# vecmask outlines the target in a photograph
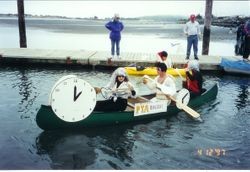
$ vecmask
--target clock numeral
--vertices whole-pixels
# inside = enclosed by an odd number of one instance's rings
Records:
[[[67,82],[62,83],[65,85],[67,85]]]
[[[58,92],[61,90],[57,88],[55,91]]]
[[[77,83],[77,79],[74,79],[74,83]]]

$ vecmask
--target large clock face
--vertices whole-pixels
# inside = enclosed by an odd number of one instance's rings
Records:
[[[49,102],[50,101],[52,109],[57,116],[61,119],[68,122],[76,122],[84,119],[90,115],[94,108],[96,104],[96,93],[93,87],[87,82],[73,75],[71,75],[68,77],[66,76],[60,79],[54,86],[51,92],[50,98]]]

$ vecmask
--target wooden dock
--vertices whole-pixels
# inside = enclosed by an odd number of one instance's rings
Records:
[[[97,67],[95,66],[109,67],[113,67],[128,66],[134,64],[145,66],[153,66],[155,63],[157,58],[157,54],[147,53],[122,52],[121,59],[114,58],[111,62],[107,60],[110,56],[110,51],[97,51],[75,50],[49,49],[41,49],[19,48],[2,48],[0,51],[0,64],[37,64],[41,65],[45,64],[68,65],[77,65],[90,66]],[[221,61],[221,58],[233,59],[237,60],[242,58],[239,56],[232,56],[228,57],[222,56],[204,56],[199,56],[200,70],[220,70],[219,65]],[[188,62],[185,59],[185,54],[181,55],[169,54],[168,58],[171,58],[175,66],[179,68],[184,67],[182,66]],[[189,59],[194,59],[191,55]]]

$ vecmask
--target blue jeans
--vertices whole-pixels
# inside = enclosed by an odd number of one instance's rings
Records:
[[[116,48],[116,55],[119,56],[120,54],[120,40],[112,40],[111,38],[111,55],[113,56],[115,53],[115,46]]]
[[[192,45],[193,45],[194,57],[197,58],[198,58],[197,54],[198,50],[198,36],[196,35],[189,35],[187,38],[187,50],[186,57],[189,58]]]

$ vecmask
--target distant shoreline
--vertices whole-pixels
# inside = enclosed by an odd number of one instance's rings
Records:
[[[233,28],[237,27],[241,22],[246,22],[244,21],[250,20],[250,16],[237,16],[233,15],[235,16],[221,16],[219,17],[213,16],[212,23],[213,26],[216,26]],[[171,22],[175,22],[179,24],[183,24],[187,22],[189,20],[184,16],[179,16],[163,15],[160,15],[156,16],[146,16],[130,18],[122,18],[122,20],[133,21],[145,20],[149,20],[157,22],[167,22],[167,21]],[[28,20],[28,18],[41,19],[58,19],[77,20],[87,20],[104,21],[113,19],[111,18],[107,18],[101,19],[97,17],[99,16],[87,17],[83,17],[85,18],[79,17],[68,17],[64,16],[48,15],[37,15],[25,14],[25,16]],[[16,14],[0,14],[0,18],[1,17],[17,18],[19,16]],[[204,24],[204,19],[201,15],[197,14],[197,20],[200,24]]]
[[[26,28],[29,29],[34,28],[32,29],[46,30],[52,32],[64,33],[83,34],[107,34],[108,36],[109,31],[104,27],[105,23],[110,20],[106,20],[80,19],[69,19],[47,18],[26,18]],[[131,20],[121,19],[125,26],[123,33],[135,35],[154,35],[157,37],[171,39],[185,39],[183,32],[184,23],[180,23],[176,21],[159,21],[142,19],[138,20]],[[211,26],[211,40],[236,40],[236,28],[232,29],[225,27]],[[17,17],[0,17],[0,25],[4,25],[8,27],[18,27]],[[203,33],[203,27],[201,23],[201,29]]]

